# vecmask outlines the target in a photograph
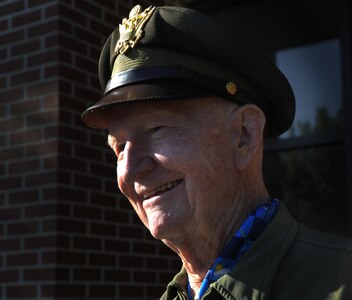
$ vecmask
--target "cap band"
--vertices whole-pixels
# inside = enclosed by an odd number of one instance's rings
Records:
[[[131,69],[136,69],[151,66],[176,66],[185,68],[196,73],[224,80],[229,81],[233,81],[238,85],[247,90],[251,91],[251,93],[255,93],[250,84],[248,83],[242,78],[231,70],[224,67],[218,64],[196,57],[175,51],[160,48],[142,47],[131,49],[128,53],[117,56],[114,63],[111,77],[121,72]],[[105,93],[109,91],[106,89]],[[156,78],[160,78],[158,75]]]

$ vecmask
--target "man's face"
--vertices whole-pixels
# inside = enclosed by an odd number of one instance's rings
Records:
[[[218,225],[226,211],[226,206],[233,198],[236,193],[236,170],[234,162],[233,147],[235,137],[229,121],[231,113],[236,109],[236,105],[227,101],[216,98],[200,98],[202,99],[146,102],[119,105],[113,113],[113,119],[110,124],[108,142],[117,157],[117,175],[118,185],[121,191],[129,200],[140,218],[155,238],[169,240],[176,239],[183,235],[206,232],[210,228]]]

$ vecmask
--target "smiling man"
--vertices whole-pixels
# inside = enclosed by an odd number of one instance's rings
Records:
[[[99,64],[99,76],[105,92],[103,98],[83,113],[83,121],[91,127],[108,129],[108,144],[117,156],[117,177],[119,189],[128,199],[141,220],[155,238],[161,240],[178,254],[184,266],[169,285],[161,299],[352,299],[352,249],[350,240],[317,232],[296,223],[281,201],[271,198],[266,189],[262,175],[263,140],[265,136],[277,136],[289,128],[294,117],[295,105],[293,92],[285,77],[257,47],[237,33],[227,31],[209,18],[196,11],[177,7],[150,7],[145,10],[137,5],[109,38],[103,48]]]

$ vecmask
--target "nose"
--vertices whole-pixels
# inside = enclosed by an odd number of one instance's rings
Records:
[[[117,175],[120,182],[121,179],[124,183],[129,184],[133,183],[137,181],[150,171],[154,169],[156,165],[155,161],[149,152],[146,143],[134,141],[128,141],[125,145],[123,152],[123,158],[118,162],[117,169]]]

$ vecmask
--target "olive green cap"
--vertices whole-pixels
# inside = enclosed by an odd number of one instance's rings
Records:
[[[111,117],[111,107],[131,101],[145,101],[193,98],[214,95],[220,96],[241,105],[248,103],[257,104],[263,111],[267,120],[267,136],[276,136],[286,131],[292,124],[295,113],[295,98],[291,87],[283,73],[277,68],[271,59],[247,38],[232,30],[227,30],[208,16],[192,9],[168,6],[160,7],[149,7],[144,10],[137,5],[108,38],[101,52],[99,63],[99,78],[104,91],[103,98],[83,112],[82,119],[90,127],[103,129],[108,127]]]

